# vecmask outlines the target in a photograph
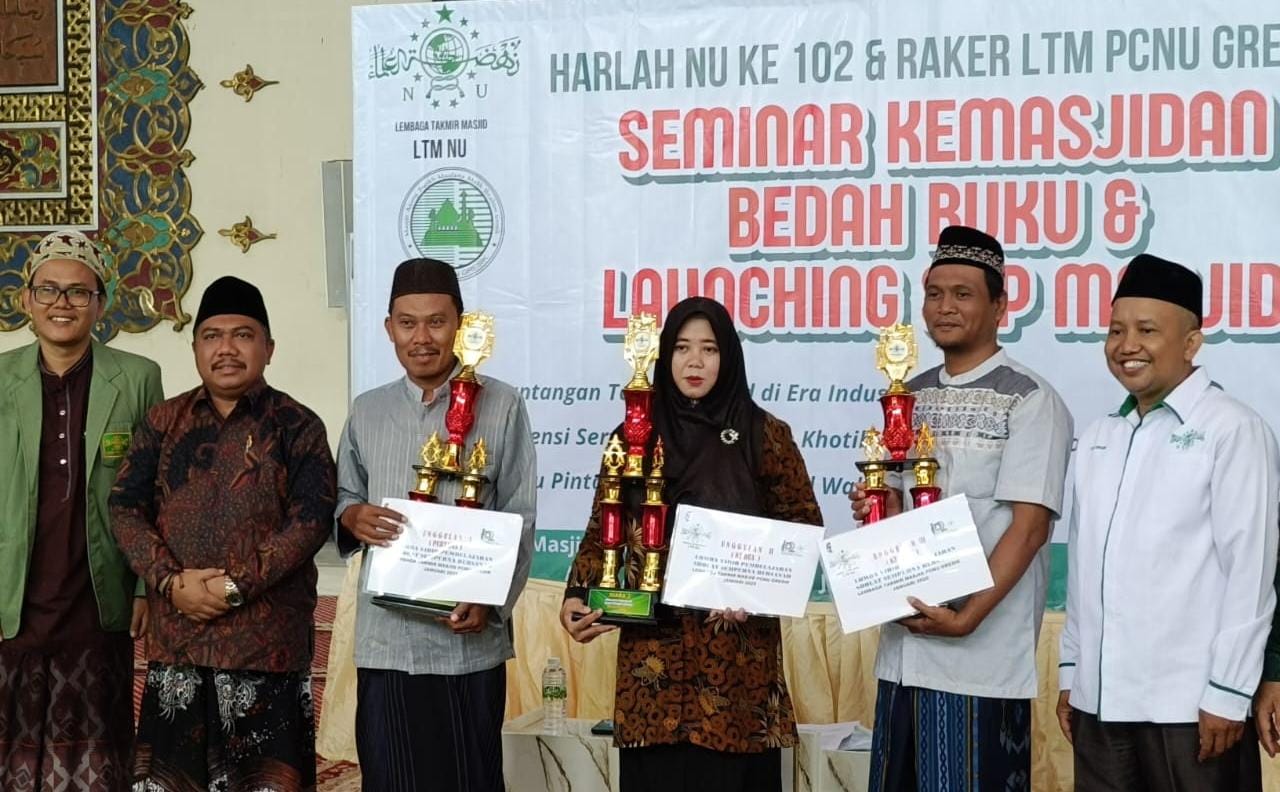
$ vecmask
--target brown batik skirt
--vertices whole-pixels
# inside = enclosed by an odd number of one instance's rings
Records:
[[[132,690],[133,642],[126,633],[98,635],[89,645],[70,646],[47,652],[0,648],[0,788],[7,792],[36,792],[40,790],[87,790],[91,792],[117,792],[128,788],[133,729]]]
[[[149,666],[140,715],[134,766],[135,789],[170,792],[201,792],[212,789],[228,792],[310,792],[316,785],[314,722],[310,674],[306,672],[272,673],[226,670],[151,662]]]

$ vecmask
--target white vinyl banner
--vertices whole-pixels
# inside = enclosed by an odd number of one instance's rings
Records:
[[[604,440],[624,415],[620,389],[630,376],[618,342],[631,312],[664,313],[686,295],[707,295],[725,302],[741,331],[756,400],[793,427],[829,525],[850,519],[846,499],[863,429],[881,422],[872,340],[878,328],[901,320],[918,325],[924,368],[940,362],[920,322],[922,275],[940,229],[953,222],[978,226],[1000,238],[1007,252],[1010,311],[1001,336],[1012,356],[1044,375],[1065,397],[1079,428],[1120,404],[1124,394],[1106,371],[1102,353],[1112,288],[1121,265],[1143,250],[1186,263],[1204,277],[1206,346],[1200,357],[1218,383],[1277,422],[1280,360],[1270,347],[1280,326],[1280,187],[1277,130],[1280,90],[1280,8],[1253,0],[1036,3],[850,0],[727,3],[704,0],[475,0],[467,2],[357,7],[353,13],[356,262],[351,315],[352,381],[356,393],[402,375],[383,329],[392,269],[405,258],[430,255],[456,266],[468,305],[497,315],[497,346],[481,371],[520,386],[528,403],[539,451],[538,576],[560,578],[586,521]]]

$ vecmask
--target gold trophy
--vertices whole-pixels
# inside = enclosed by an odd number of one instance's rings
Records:
[[[408,493],[409,500],[425,502],[436,502],[436,490],[440,476],[438,468],[444,449],[443,445],[437,433],[433,432],[424,445],[420,453],[421,464],[412,466],[417,478],[415,488]]]
[[[466,466],[461,463],[461,457],[475,419],[476,402],[483,387],[475,373],[475,368],[492,354],[494,342],[494,317],[477,311],[462,314],[460,326],[455,338],[453,352],[461,363],[461,372],[451,380],[450,404],[444,417],[448,440],[443,442],[435,432],[426,441],[420,455],[421,464],[413,466],[416,477],[415,487],[409,494],[410,499],[428,502],[436,502],[436,491],[440,478],[462,477],[463,494],[457,501],[460,506],[479,507],[480,487],[488,481],[481,472],[488,462],[483,438],[478,438]],[[474,459],[479,465],[471,464]]]
[[[646,497],[642,507],[642,520],[641,543],[645,551],[645,559],[640,589],[645,592],[655,593],[660,591],[661,583],[658,576],[662,550],[665,546],[665,536],[667,505],[663,501],[665,452],[663,442],[660,436],[655,446],[649,476],[645,479]]]
[[[876,366],[889,380],[889,388],[880,400],[884,417],[883,430],[869,429],[864,438],[863,448],[866,459],[855,464],[864,474],[870,511],[862,523],[870,524],[886,517],[889,493],[886,475],[888,471],[901,471],[911,468],[915,476],[915,485],[910,490],[915,508],[925,506],[941,500],[941,488],[935,483],[940,464],[934,457],[935,439],[927,423],[922,423],[917,431],[913,426],[915,397],[905,385],[906,376],[917,366],[918,352],[913,329],[909,324],[895,324],[881,329],[876,348]],[[916,458],[909,458],[907,453],[915,448]]]
[[[632,366],[633,377],[624,388],[625,415],[623,431],[627,444],[627,457],[623,477],[638,479],[644,477],[643,464],[647,442],[652,431],[652,403],[653,389],[648,377],[648,372],[658,355],[660,338],[656,316],[649,314],[640,314],[629,317],[624,342],[624,359]]]
[[[476,442],[468,458],[467,469],[461,479],[461,495],[455,499],[455,505],[466,508],[480,508],[480,487],[489,480],[482,474],[487,465],[487,454],[484,439],[480,438]]]
[[[889,467],[884,461],[888,453],[882,441],[879,431],[872,427],[867,430],[863,438],[862,447],[867,461],[856,463],[864,475],[866,486],[866,495],[869,511],[863,522],[867,524],[875,522],[888,516],[887,510],[889,494],[886,477]]]
[[[481,508],[480,499],[480,487],[489,480],[482,474],[487,465],[487,453],[483,437],[476,441],[468,458],[466,471],[461,477],[461,493],[455,500],[455,505],[464,508]],[[457,606],[457,602],[441,600],[414,600],[407,603],[414,609],[440,615],[452,612]],[[439,438],[433,433],[432,437],[439,447]]]
[[[601,542],[604,554],[601,576],[597,588],[610,590],[619,589],[619,563],[625,550],[626,529],[623,522],[620,474],[626,462],[625,452],[618,436],[614,434],[610,438],[603,456],[603,480],[604,494],[601,500]]]
[[[435,491],[441,476],[438,466],[444,447],[437,433],[433,432],[421,452],[423,464],[413,466],[418,479],[417,486],[408,494],[411,500],[436,503],[437,499]],[[455,500],[455,506],[466,508],[480,508],[480,488],[488,479],[482,474],[487,465],[487,453],[483,438],[477,440],[468,459],[466,472],[461,476],[461,494]],[[456,608],[457,602],[441,600],[412,599],[388,595],[380,595],[373,597],[374,604],[403,608],[438,615],[450,613]]]
[[[620,473],[626,465],[621,439],[615,434],[608,443],[603,458],[604,495],[601,499],[600,530],[604,553],[600,581],[586,593],[588,608],[602,611],[601,622],[616,624],[637,623],[656,624],[654,612],[661,586],[659,575],[662,550],[665,544],[665,518],[667,507],[662,501],[663,479],[663,448],[661,438],[655,445],[648,476],[644,479],[646,496],[640,508],[641,546],[644,550],[643,571],[638,588],[627,588],[626,571],[631,566],[627,557],[631,551],[627,544],[627,517],[622,499],[624,481],[630,483]]]
[[[624,343],[624,358],[632,368],[632,377],[624,388],[625,414],[621,439],[615,434],[607,444],[603,459],[604,496],[601,500],[600,526],[604,557],[601,580],[588,591],[587,606],[602,611],[601,621],[608,623],[656,623],[654,611],[659,598],[662,551],[665,547],[666,505],[663,501],[664,446],[661,437],[655,442],[647,476],[645,470],[645,455],[653,431],[652,412],[653,389],[647,373],[658,356],[659,334],[656,316],[641,314],[630,317]],[[641,545],[644,554],[641,578],[637,588],[628,588],[626,580],[618,580],[632,564],[627,563],[627,520],[637,517],[640,523]],[[641,482],[646,489],[639,515],[626,515],[622,495],[624,484],[637,487]]]
[[[913,417],[915,398],[905,386],[905,380],[910,371],[916,367],[918,359],[918,351],[912,326],[905,324],[896,324],[881,329],[876,349],[877,368],[890,379],[889,391],[880,399],[884,415],[883,432],[883,443],[893,461],[904,461],[914,442]]]
[[[939,468],[939,462],[933,457],[935,441],[927,422],[922,422],[917,434],[915,444],[917,457],[913,464],[915,486],[910,490],[915,508],[926,506],[941,500],[941,489],[936,483],[936,478]]]
[[[448,433],[448,441],[438,469],[443,473],[458,474],[462,472],[461,455],[469,432],[475,421],[475,401],[483,387],[475,375],[475,368],[492,354],[494,342],[494,316],[478,312],[469,312],[462,315],[460,327],[455,336],[453,352],[462,364],[461,372],[451,381],[450,405],[446,414],[445,427]]]

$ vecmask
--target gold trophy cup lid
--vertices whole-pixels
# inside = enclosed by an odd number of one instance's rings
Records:
[[[648,377],[648,371],[658,357],[660,337],[656,315],[643,313],[629,316],[623,347],[624,358],[633,370],[633,377],[626,387],[630,390],[650,390],[651,386]]]
[[[467,312],[462,315],[460,325],[455,337],[453,352],[466,370],[473,371],[482,362],[491,356],[493,350],[495,321],[492,315],[480,312]]]
[[[905,391],[904,383],[908,373],[918,365],[918,351],[913,327],[909,324],[898,324],[880,329],[876,350],[876,366],[890,379],[890,392],[899,393]]]

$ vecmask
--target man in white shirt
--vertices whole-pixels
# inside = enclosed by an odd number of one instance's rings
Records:
[[[916,396],[916,421],[927,422],[937,438],[936,456],[941,464],[938,481],[945,495],[966,494],[992,571],[994,587],[946,608],[911,600],[920,615],[882,626],[876,668],[878,687],[869,788],[882,792],[949,792],[969,789],[1020,792],[1030,789],[1031,701],[1037,694],[1035,651],[1044,609],[1048,574],[1047,542],[1060,508],[1073,432],[1072,417],[1054,389],[1035,373],[1008,357],[998,344],[998,329],[1006,308],[1003,251],[997,240],[975,229],[954,225],[942,231],[925,282],[924,318],[930,337],[943,351],[944,363],[912,379],[907,386]],[[866,517],[865,491],[860,485],[853,495],[855,517]],[[887,504],[890,515],[901,510],[903,499],[895,488]]]
[[[1198,275],[1184,267],[1146,254],[1132,260],[1117,288],[1105,351],[1110,372],[1130,394],[1118,411],[1095,422],[1079,439],[1070,535],[1067,616],[1061,646],[1059,720],[1074,748],[1076,789],[1082,792],[1189,790],[1231,792],[1261,790],[1258,744],[1248,717],[1251,699],[1259,681],[1275,598],[1280,459],[1274,435],[1259,415],[1222,391],[1193,361],[1202,343],[1202,284]]]

